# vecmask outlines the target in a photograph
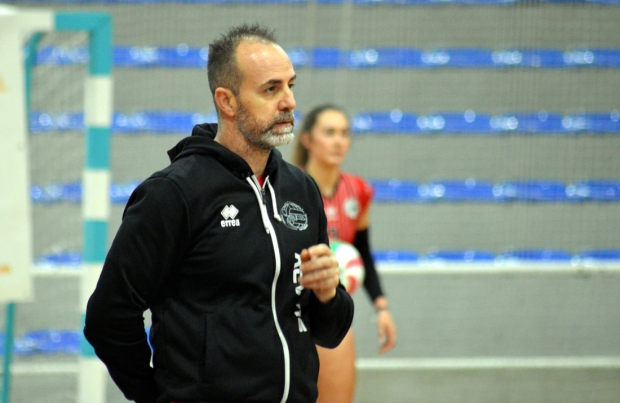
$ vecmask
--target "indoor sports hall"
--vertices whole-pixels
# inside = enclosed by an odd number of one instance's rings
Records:
[[[315,105],[328,102],[345,107],[351,118],[351,148],[343,168],[373,183],[370,243],[398,332],[397,347],[380,356],[372,307],[363,290],[354,293],[358,378],[354,403],[620,403],[620,0],[612,0],[88,0],[2,0],[0,6],[0,109],[0,159],[0,293],[0,346],[3,380],[2,403],[120,403],[126,401],[87,345],[81,333],[85,306],[130,194],[141,181],[169,164],[166,151],[188,134],[196,123],[217,121],[206,75],[207,45],[233,25],[257,22],[273,28],[280,45],[286,50],[298,74],[294,91],[298,121]],[[9,119],[24,128],[26,141],[9,143]],[[17,225],[27,242],[13,247]],[[19,149],[21,166],[6,163],[14,154]],[[13,252],[26,257],[13,264]],[[292,146],[280,149],[290,159]]]

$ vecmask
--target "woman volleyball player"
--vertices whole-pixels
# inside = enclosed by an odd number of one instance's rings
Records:
[[[321,105],[311,110],[303,119],[294,152],[293,163],[306,171],[316,182],[322,195],[328,223],[328,234],[331,239],[347,242],[355,246],[361,255],[365,268],[364,288],[374,305],[377,315],[377,325],[380,344],[379,352],[384,353],[392,349],[396,342],[396,329],[388,307],[388,302],[383,293],[371,254],[369,242],[369,212],[373,191],[370,185],[360,177],[344,172],[340,168],[347,154],[350,144],[350,126],[348,116],[342,108],[332,105]],[[355,366],[355,344],[352,328],[340,345],[333,350],[317,347],[320,360],[320,367],[318,383],[319,395],[317,403],[352,403],[355,390],[356,371]]]

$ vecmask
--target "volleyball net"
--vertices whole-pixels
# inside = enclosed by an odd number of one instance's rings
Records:
[[[463,1],[146,1],[8,2],[31,9],[46,8],[84,12],[103,11],[112,16],[114,100],[111,120],[109,201],[111,206],[106,238],[108,244],[120,224],[124,204],[137,184],[169,163],[165,152],[191,131],[193,124],[216,120],[206,75],[207,45],[234,24],[259,22],[275,29],[278,41],[289,54],[298,75],[295,91],[298,119],[318,103],[342,104],[351,114],[352,148],[343,168],[370,180],[376,189],[371,221],[371,240],[402,339],[390,357],[376,357],[376,340],[364,291],[356,292],[358,348],[365,372],[387,367],[421,371],[432,368],[492,368],[497,361],[515,370],[515,359],[530,357],[529,368],[543,368],[555,358],[577,357],[568,368],[617,368],[618,346],[613,336],[618,330],[616,269],[620,258],[620,96],[620,4],[616,1],[561,2]],[[19,307],[16,328],[21,358],[55,355],[68,360],[79,354],[80,279],[76,275],[84,265],[85,131],[85,85],[91,53],[86,32],[51,32],[42,34],[34,52],[28,121],[36,301]],[[516,374],[494,391],[505,396],[513,385],[532,385],[537,380]],[[601,396],[618,396],[619,390],[610,383],[601,386]],[[55,389],[71,389],[71,381],[63,376]],[[608,359],[591,367],[593,357]],[[454,402],[459,391],[446,392]],[[44,402],[55,402],[52,391]],[[566,402],[569,392],[557,394]],[[281,150],[288,159],[290,146]]]

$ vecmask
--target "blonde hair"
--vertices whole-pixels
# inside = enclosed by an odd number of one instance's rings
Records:
[[[301,168],[305,167],[309,159],[308,151],[302,143],[301,137],[306,134],[310,135],[322,112],[330,110],[341,112],[349,121],[348,115],[345,109],[333,104],[323,104],[313,108],[303,117],[301,125],[295,140],[292,160],[292,164]]]

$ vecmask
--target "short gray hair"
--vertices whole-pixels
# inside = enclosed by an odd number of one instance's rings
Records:
[[[246,40],[256,40],[271,43],[276,43],[274,32],[258,24],[249,25],[244,24],[232,28],[219,39],[210,44],[209,48],[207,68],[209,85],[212,95],[215,95],[215,90],[219,87],[227,88],[233,92],[237,96],[243,76],[238,66],[235,51],[241,41]]]

